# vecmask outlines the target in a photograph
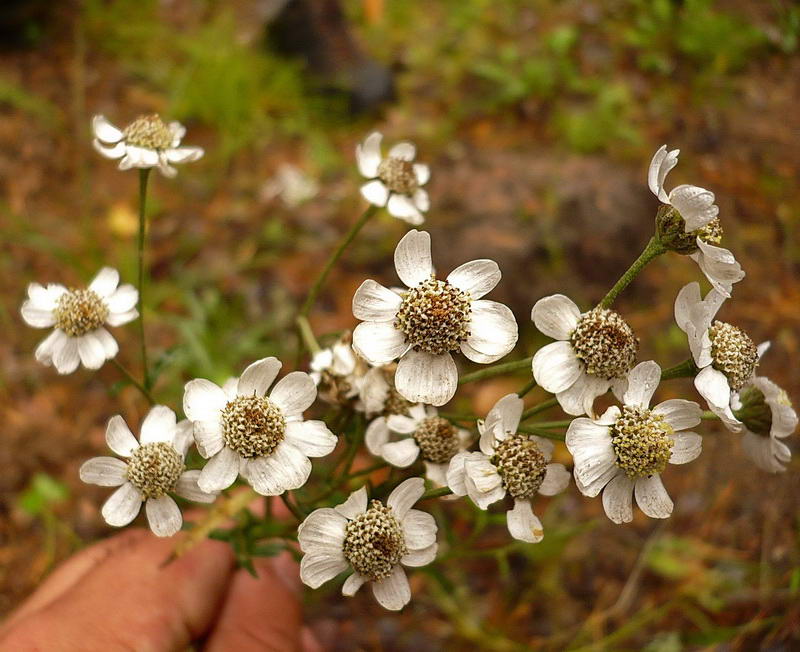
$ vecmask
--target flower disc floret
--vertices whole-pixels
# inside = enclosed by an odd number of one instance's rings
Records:
[[[517,433],[506,438],[497,444],[491,461],[497,468],[506,489],[513,498],[522,500],[531,498],[537,493],[544,479],[546,473],[547,463],[545,456],[536,442],[522,434]]]
[[[286,428],[286,421],[281,409],[267,398],[253,395],[254,396],[240,396],[227,403],[222,412],[222,425],[223,435],[226,445],[245,458],[252,458],[270,455],[284,439]]]
[[[725,374],[731,389],[736,392],[741,389],[753,375],[758,362],[758,350],[751,338],[742,329],[727,323],[716,320],[709,330],[709,336],[712,344],[711,353],[713,367]]]
[[[433,276],[405,293],[394,323],[396,328],[402,331],[415,349],[438,355],[457,350],[462,342],[466,341],[470,334],[471,302],[469,294],[455,287],[447,281],[438,280]]]
[[[378,178],[385,184],[390,191],[401,194],[411,195],[418,189],[419,185],[418,179],[412,161],[391,157],[382,160],[378,167],[377,174]]]
[[[183,459],[171,444],[163,442],[154,442],[141,445],[132,454],[127,466],[126,477],[139,491],[144,499],[152,498],[157,499],[174,490],[180,476],[184,469]]]
[[[390,387],[386,395],[382,415],[387,417],[392,415],[409,416],[409,409],[413,404],[402,396],[395,387]]]
[[[80,337],[101,327],[109,315],[109,307],[97,293],[89,289],[73,289],[60,296],[54,312],[55,326],[71,337]]]
[[[174,136],[167,124],[165,124],[158,114],[153,114],[142,116],[138,118],[123,130],[123,137],[127,144],[153,150],[163,150],[171,147],[173,142]]]
[[[616,455],[616,465],[626,473],[630,479],[644,478],[663,471],[671,458],[673,442],[670,436],[674,431],[663,417],[646,408],[624,406],[622,413],[611,429],[612,446]]]
[[[391,575],[394,568],[408,552],[402,527],[390,508],[373,499],[369,508],[346,525],[343,554],[355,571],[373,581],[378,581]]]
[[[572,333],[570,340],[576,355],[586,366],[587,374],[608,380],[623,377],[632,369],[635,363],[639,343],[628,323],[615,311],[602,308],[596,308],[581,316],[576,327]]]
[[[421,422],[413,435],[414,439],[419,446],[423,459],[436,464],[445,464],[458,452],[460,442],[456,428],[447,420],[437,416],[426,418]]]

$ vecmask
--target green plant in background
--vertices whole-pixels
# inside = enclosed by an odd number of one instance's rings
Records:
[[[66,522],[58,517],[56,511],[58,507],[69,499],[70,493],[67,486],[47,473],[39,472],[32,477],[27,487],[17,498],[17,507],[33,518],[40,520],[44,529],[44,548],[45,558],[43,566],[44,570],[49,569],[56,560],[58,544],[61,537],[73,548],[79,544],[78,538]]]

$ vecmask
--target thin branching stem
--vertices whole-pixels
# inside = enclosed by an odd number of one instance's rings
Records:
[[[658,256],[668,251],[654,235],[648,243],[640,255],[606,295],[598,305],[601,308],[610,308],[619,294],[630,284],[648,263]]]
[[[521,417],[521,421],[524,421],[529,418],[535,415],[545,411],[559,404],[556,398],[552,398],[533,406],[527,410],[522,413]]]
[[[533,379],[517,392],[518,398],[522,398],[528,394],[532,390],[538,385],[535,379]]]
[[[281,500],[284,504],[299,522],[305,521],[305,515],[291,500],[289,496],[289,492],[287,491],[280,495]]]
[[[486,379],[509,373],[511,373],[525,369],[530,370],[532,357],[528,357],[521,360],[496,364],[465,375],[460,378],[458,382],[459,385]]]
[[[145,250],[146,238],[146,204],[148,181],[150,168],[139,169],[139,206],[138,251],[138,285],[140,312],[139,319],[139,329],[141,352],[143,385],[148,391],[151,387],[145,331]]]
[[[155,405],[155,400],[148,389],[147,389],[138,381],[136,379],[129,370],[122,365],[116,358],[112,358],[111,361],[114,366],[123,374],[129,383],[137,389],[151,405]]]
[[[564,441],[566,435],[548,430],[527,426],[519,426],[517,430],[519,432],[529,434],[533,434],[541,437],[560,441]]]
[[[675,366],[667,369],[662,370],[661,376],[661,380],[668,380],[678,378],[693,377],[697,374],[699,370],[693,360],[690,358]]]

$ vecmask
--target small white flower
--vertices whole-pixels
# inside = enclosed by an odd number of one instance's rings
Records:
[[[574,460],[574,477],[579,490],[586,496],[595,497],[603,490],[603,507],[608,517],[616,524],[630,522],[632,518],[632,495],[645,515],[654,518],[667,518],[672,514],[673,504],[662,483],[660,476],[667,464],[682,464],[694,460],[701,452],[702,439],[698,434],[684,430],[700,423],[702,411],[696,403],[680,399],[666,400],[650,410],[649,405],[660,380],[661,370],[657,363],[647,360],[630,371],[628,388],[623,398],[623,409],[613,405],[599,419],[577,418],[570,425],[566,434],[566,444]]]
[[[554,394],[565,412],[571,415],[593,414],[594,399],[611,389],[619,399],[627,387],[627,375],[635,363],[639,345],[638,340],[628,323],[615,311],[598,307],[583,314],[572,300],[560,293],[538,300],[532,310],[531,317],[538,330],[557,341],[543,347],[534,355],[532,365],[534,378],[541,387]]]
[[[714,203],[715,197],[713,192],[696,186],[684,184],[678,186],[668,193],[664,190],[664,185],[667,175],[677,164],[680,150],[676,149],[668,152],[666,145],[662,145],[652,158],[648,174],[648,184],[651,191],[664,204],[673,206],[683,218],[685,223],[685,232],[690,233],[706,225],[718,215],[719,209]]]
[[[411,508],[424,494],[424,481],[420,478],[410,478],[399,485],[390,493],[385,505],[375,499],[369,503],[365,487],[352,493],[346,502],[335,507],[317,509],[308,516],[298,529],[298,542],[304,554],[300,569],[301,581],[314,589],[351,568],[355,571],[345,582],[341,592],[346,596],[353,596],[365,582],[371,582],[375,599],[386,609],[399,610],[411,600],[410,587],[403,566],[416,567],[427,565],[435,559],[437,550],[436,536],[438,527],[430,514]]]
[[[209,503],[214,501],[217,493],[204,491],[198,487],[199,470],[185,470],[184,460],[192,439],[192,426],[186,419],[177,425],[174,411],[164,406],[154,406],[143,421],[138,442],[121,416],[113,416],[107,425],[106,440],[110,449],[119,456],[127,458],[127,462],[111,457],[99,457],[88,460],[80,468],[81,481],[101,486],[119,487],[102,506],[102,516],[109,525],[121,527],[131,523],[137,516],[144,501],[147,519],[152,532],[160,537],[173,536],[182,527],[182,517],[179,507],[169,493],[174,493],[191,501]]]
[[[439,487],[447,486],[446,475],[451,458],[466,448],[471,440],[470,431],[456,427],[449,421],[438,416],[438,411],[435,407],[416,404],[408,408],[406,415],[394,414],[387,416],[381,416],[372,421],[366,430],[365,443],[371,454],[382,458],[390,464],[400,468],[406,468],[415,462],[421,455],[426,471],[426,477]],[[390,441],[392,433],[406,436],[396,441]]]
[[[421,225],[424,221],[423,213],[429,209],[429,194],[421,187],[429,180],[430,172],[428,165],[413,162],[416,154],[416,146],[407,142],[398,143],[389,150],[388,157],[383,157],[381,151],[382,134],[373,131],[356,149],[356,157],[359,170],[363,176],[371,180],[360,187],[361,195],[370,203],[377,206],[386,206],[389,213],[413,225]]]
[[[445,280],[438,280],[433,270],[430,247],[430,234],[411,229],[399,243],[393,255],[397,274],[409,289],[399,294],[371,280],[364,281],[353,296],[353,315],[362,321],[353,332],[354,349],[372,365],[383,365],[400,358],[394,380],[398,392],[410,402],[441,406],[452,398],[457,388],[458,372],[451,353],[459,349],[469,360],[484,364],[496,361],[513,349],[519,335],[514,314],[504,304],[480,299],[497,285],[502,276],[497,264],[490,260],[476,260],[463,264],[451,272]]]
[[[697,250],[688,256],[696,262],[708,280],[717,291],[726,297],[730,298],[733,285],[745,278],[745,273],[732,253],[728,250],[703,239],[703,236],[698,236],[696,240]]]
[[[455,495],[467,495],[481,509],[485,510],[491,504],[509,495],[514,499],[514,507],[507,512],[507,525],[512,538],[536,544],[543,539],[543,526],[532,510],[531,501],[536,494],[551,496],[563,491],[569,483],[569,473],[562,464],[550,463],[554,446],[551,441],[517,432],[523,409],[523,401],[515,394],[509,394],[498,401],[489,413],[485,421],[478,424],[480,434],[480,452],[462,452],[452,458],[447,475],[447,483]]]
[[[743,388],[753,375],[764,346],[757,347],[746,333],[733,325],[714,319],[726,297],[714,288],[702,299],[699,284],[695,282],[686,285],[679,293],[675,303],[675,319],[678,326],[686,333],[693,358],[699,371],[694,380],[695,387],[707,402],[711,410],[734,432],[741,432],[742,424],[732,413],[731,404],[733,393]]]
[[[105,326],[121,326],[137,318],[138,291],[130,284],[119,286],[119,273],[114,269],[106,267],[99,272],[86,289],[70,289],[58,284],[50,284],[45,287],[37,283],[31,283],[28,288],[28,298],[21,307],[21,314],[27,324],[36,328],[54,328],[53,332],[39,344],[35,352],[36,360],[47,366],[54,365],[59,374],[69,374],[76,370],[81,362],[86,369],[99,369],[105,361],[115,357],[119,349],[118,344]]]
[[[178,171],[169,164],[176,164],[199,160],[205,152],[199,147],[181,147],[180,143],[185,133],[185,128],[178,122],[164,123],[156,113],[139,117],[129,125],[121,130],[114,126],[102,115],[93,116],[92,127],[94,135],[93,146],[101,154],[110,159],[121,159],[118,166],[120,170],[158,167],[165,177],[174,177]]]
[[[305,485],[311,471],[310,457],[323,457],[336,447],[337,439],[322,421],[304,421],[302,414],[316,399],[316,388],[309,374],[297,371],[288,374],[276,383],[268,398],[266,394],[281,369],[281,362],[272,356],[249,365],[236,383],[228,382],[224,390],[209,380],[197,379],[186,384],[184,396],[184,411],[194,427],[194,435],[200,454],[209,459],[198,480],[199,486],[208,491],[222,490],[232,485],[239,474],[246,479],[255,491],[266,496],[278,495]]]
[[[330,403],[339,404],[345,404],[358,396],[357,378],[364,373],[366,365],[358,360],[349,342],[344,339],[340,339],[332,346],[318,351],[312,358],[309,366],[311,370],[310,375],[317,387],[321,389],[320,397]]]

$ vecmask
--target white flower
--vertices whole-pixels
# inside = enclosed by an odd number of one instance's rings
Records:
[[[413,225],[421,225],[424,221],[423,213],[429,209],[429,194],[421,187],[429,180],[430,172],[428,165],[413,162],[416,154],[416,146],[407,142],[398,143],[389,150],[388,157],[383,157],[381,151],[382,134],[373,131],[356,149],[356,157],[359,170],[363,176],[371,180],[360,187],[361,195],[370,203],[377,206],[386,206],[389,213]]]
[[[99,369],[105,361],[115,357],[119,349],[118,344],[104,325],[121,326],[137,318],[138,291],[130,284],[119,286],[119,274],[114,268],[102,268],[86,289],[70,289],[58,284],[50,284],[45,287],[37,283],[31,283],[28,288],[28,298],[21,307],[21,314],[27,324],[36,328],[54,328],[53,332],[39,344],[35,352],[36,360],[47,366],[54,365],[60,375],[74,372],[81,362],[87,369]]]
[[[697,263],[701,270],[712,285],[718,292],[729,298],[734,284],[742,280],[746,275],[732,253],[728,250],[705,241],[702,236],[698,236],[696,240],[697,250],[688,256]]]
[[[534,378],[541,387],[554,394],[565,412],[575,416],[583,414],[593,415],[593,405],[595,398],[607,392],[610,387],[619,399],[626,389],[627,375],[635,363],[638,347],[638,339],[626,321],[615,311],[598,307],[582,314],[576,304],[565,295],[557,294],[538,300],[532,310],[531,317],[538,330],[557,341],[543,347],[534,355],[532,365]]]
[[[186,384],[184,398],[184,411],[194,427],[194,435],[200,454],[209,459],[198,480],[199,486],[208,491],[221,490],[231,486],[240,473],[256,492],[267,496],[278,495],[305,485],[311,471],[310,457],[323,457],[336,447],[337,439],[322,421],[304,421],[302,414],[316,399],[316,387],[308,374],[297,371],[288,374],[276,383],[268,398],[266,394],[281,369],[281,362],[272,356],[249,365],[235,384],[227,382],[225,390],[208,380],[196,379]]]
[[[420,478],[410,478],[399,485],[390,493],[385,505],[375,499],[369,503],[365,487],[352,493],[346,502],[335,507],[317,509],[308,516],[298,529],[298,542],[304,554],[300,569],[301,581],[314,589],[351,568],[355,571],[345,582],[341,592],[346,596],[353,596],[365,582],[370,581],[375,598],[386,609],[399,610],[410,601],[410,588],[403,566],[416,567],[427,565],[435,559],[437,526],[431,514],[410,508],[424,495],[424,481]]]
[[[365,372],[365,364],[358,360],[349,342],[341,338],[332,346],[318,351],[312,358],[309,366],[311,370],[310,375],[316,386],[322,388],[321,397],[330,403],[343,404],[358,396],[357,378]]]
[[[586,496],[595,497],[603,490],[603,507],[608,517],[617,524],[632,521],[632,495],[644,514],[653,518],[667,518],[672,514],[673,504],[662,483],[660,475],[668,463],[679,464],[690,462],[700,454],[702,442],[700,435],[684,430],[700,423],[702,411],[696,403],[680,399],[666,400],[650,410],[649,405],[660,379],[661,370],[657,362],[647,361],[639,364],[629,373],[629,384],[624,396],[622,409],[612,405],[599,419],[577,418],[570,425],[566,434],[566,444],[574,460],[574,477],[579,490]]]
[[[408,408],[407,415],[394,414],[379,417],[372,421],[366,430],[365,443],[371,454],[382,458],[390,464],[400,468],[406,468],[415,462],[421,454],[426,471],[426,477],[438,487],[447,486],[446,475],[451,458],[467,447],[471,438],[469,431],[456,427],[449,421],[438,416],[438,411],[435,407],[416,404]],[[391,433],[406,435],[397,441],[390,441]]]
[[[466,263],[453,270],[444,281],[436,279],[431,259],[430,234],[411,229],[402,239],[395,250],[394,259],[398,276],[409,289],[399,294],[371,280],[364,281],[353,297],[353,315],[362,321],[353,332],[354,349],[372,365],[384,365],[400,357],[394,384],[401,396],[414,403],[419,402],[439,406],[449,401],[456,392],[458,373],[451,353],[459,349],[470,360],[480,363],[491,363],[506,355],[515,345],[518,336],[517,325],[513,314],[504,304],[480,299],[497,285],[502,276],[497,264],[490,260],[477,260]]]
[[[164,123],[157,114],[140,117],[122,130],[114,126],[102,115],[93,116],[92,127],[94,135],[93,146],[102,155],[111,159],[121,159],[118,166],[120,170],[158,167],[165,177],[174,177],[178,171],[169,164],[195,161],[202,157],[204,152],[201,147],[181,147],[180,143],[185,133],[185,128],[178,122]]]
[[[714,193],[705,189],[691,185],[683,184],[676,187],[668,193],[664,190],[664,185],[667,175],[677,164],[680,150],[667,151],[666,145],[662,145],[652,158],[648,174],[648,184],[651,191],[664,204],[673,206],[683,218],[685,223],[685,232],[690,233],[706,225],[718,215],[720,209],[714,204],[715,198]]]
[[[714,319],[726,296],[713,289],[702,300],[699,284],[695,282],[686,285],[678,294],[675,304],[675,319],[678,326],[686,333],[694,362],[699,371],[694,380],[695,387],[707,402],[711,410],[734,432],[741,432],[742,424],[731,411],[731,402],[733,393],[743,388],[753,375],[765,345],[757,347],[746,333],[737,327]]]
[[[502,499],[508,494],[514,499],[514,507],[507,512],[507,524],[510,534],[516,539],[536,544],[543,539],[543,525],[532,511],[531,500],[537,493],[547,496],[552,496],[564,490],[569,482],[569,473],[562,464],[550,463],[554,444],[546,439],[517,433],[524,403],[516,394],[509,394],[498,401],[487,416],[485,422],[478,424],[480,433],[480,452],[462,452],[453,457],[447,475],[447,483],[455,495],[468,495],[479,508],[485,510],[491,504]]]
[[[216,498],[216,493],[204,491],[198,487],[199,470],[186,470],[184,464],[186,453],[192,442],[192,426],[187,420],[177,424],[174,412],[165,406],[154,406],[143,421],[138,442],[120,415],[112,417],[107,425],[106,442],[113,452],[122,457],[127,458],[127,462],[111,457],[99,457],[88,460],[80,467],[80,477],[86,483],[118,488],[102,506],[102,516],[109,525],[119,527],[127,525],[137,517],[143,501],[150,529],[159,537],[171,536],[181,529],[182,516],[177,504],[168,494],[173,493],[192,501],[210,503]]]

